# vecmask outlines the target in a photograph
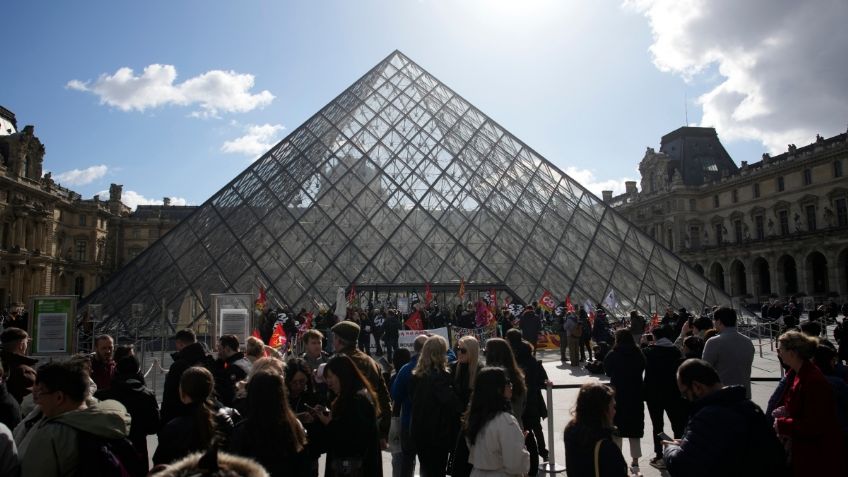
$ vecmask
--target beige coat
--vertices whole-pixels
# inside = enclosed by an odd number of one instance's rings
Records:
[[[473,445],[467,441],[469,448],[469,462],[473,467],[471,477],[502,477],[523,476],[528,472],[530,464],[530,455],[524,446],[524,436],[515,417],[507,412],[502,412],[486,423],[479,432]]]

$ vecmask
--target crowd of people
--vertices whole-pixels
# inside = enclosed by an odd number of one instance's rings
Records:
[[[381,452],[390,452],[394,477],[431,476],[535,476],[549,455],[541,421],[549,416],[541,393],[549,378],[535,354],[536,339],[546,318],[529,306],[496,336],[481,343],[472,335],[460,337],[452,347],[443,336],[420,333],[408,350],[384,338],[389,359],[374,360],[362,342],[363,323],[374,333],[369,312],[356,313],[329,326],[329,338],[317,328],[296,334],[302,353],[281,353],[253,335],[243,343],[234,335],[219,336],[214,355],[189,328],[174,335],[175,352],[164,383],[161,405],[146,384],[132,345],[116,345],[112,336],[100,335],[94,341],[94,352],[41,364],[27,355],[29,336],[25,330],[10,326],[0,334],[0,476],[139,475],[184,475],[317,476],[322,455],[326,477],[379,476],[383,474]],[[652,322],[633,312],[628,320],[610,322],[601,306],[594,313],[566,310],[559,322],[563,364],[597,363],[610,379],[609,384],[594,382],[582,386],[563,436],[568,476],[638,476],[647,407],[654,444],[651,464],[675,476],[722,475],[845,475],[848,470],[848,374],[837,347],[821,337],[824,326],[814,318],[794,328],[787,327],[777,340],[778,356],[786,371],[764,411],[750,400],[754,343],[736,330],[737,313],[729,308],[707,309],[698,318],[680,309]],[[834,335],[840,347],[847,345],[841,322]],[[148,451],[147,436],[157,434],[157,447]],[[665,416],[670,422],[672,437],[664,433]]]

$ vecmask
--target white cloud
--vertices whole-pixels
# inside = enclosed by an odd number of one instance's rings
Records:
[[[87,185],[103,177],[108,171],[108,167],[105,165],[97,165],[82,169],[74,169],[60,173],[55,176],[54,180],[64,185],[75,186]]]
[[[267,151],[279,141],[278,133],[284,129],[284,126],[277,124],[265,124],[261,125],[247,125],[245,128],[246,134],[233,140],[227,141],[221,146],[221,151],[227,153],[243,154],[251,157],[255,157]]]
[[[614,196],[625,193],[625,181],[637,180],[625,177],[619,179],[599,180],[596,178],[594,172],[588,169],[579,169],[573,166],[569,166],[563,171],[570,177],[600,198],[603,190],[612,190]]]
[[[255,94],[250,91],[254,86],[254,76],[250,74],[240,74],[233,71],[212,70],[188,79],[181,83],[175,83],[177,76],[176,68],[172,65],[153,64],[146,67],[140,75],[136,75],[130,67],[121,67],[113,75],[102,74],[95,82],[75,80],[69,81],[65,86],[70,89],[93,93],[99,97],[101,103],[116,107],[124,111],[143,110],[169,105],[188,106],[198,106],[200,109],[191,113],[192,116],[201,117],[216,116],[219,111],[230,112],[246,112],[269,105],[275,97],[267,89]]]
[[[657,68],[691,79],[714,67],[724,80],[697,100],[703,108],[702,126],[715,126],[723,140],[748,139],[759,140],[773,153],[785,151],[788,143],[806,144],[814,140],[815,134],[832,135],[843,131],[848,117],[848,62],[844,61],[844,53],[848,47],[848,32],[844,20],[848,17],[848,3],[843,0],[813,0],[800,2],[785,0],[625,0],[625,5],[644,14],[649,20],[654,39],[651,49]]]
[[[134,210],[140,205],[163,205],[163,199],[150,199],[135,191],[132,190],[122,191],[121,202]],[[184,198],[180,197],[170,197],[171,200],[170,205],[180,206],[189,205],[188,201]],[[102,197],[108,197],[108,190],[104,190],[97,193]]]

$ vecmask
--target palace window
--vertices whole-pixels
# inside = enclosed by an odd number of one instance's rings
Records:
[[[721,223],[716,223],[715,226],[716,244],[720,246],[723,242],[723,227]]]
[[[833,164],[833,173],[834,177],[839,178],[837,177],[842,177],[843,173],[842,165],[841,160],[835,160]]]
[[[780,235],[789,235],[789,225],[788,221],[789,217],[789,213],[788,210],[782,210],[778,212],[780,231]]]
[[[738,190],[736,189],[735,188],[732,192],[732,202],[734,203],[738,203],[739,198],[738,197]]]
[[[76,240],[76,260],[81,261],[86,261],[87,244],[87,240]]]
[[[757,240],[762,240],[765,238],[764,227],[764,217],[761,215],[759,215],[754,218],[755,224],[755,231]]]
[[[714,208],[718,208],[720,204],[719,197],[719,195],[715,195],[714,194],[713,199]]]
[[[86,215],[82,214],[80,214],[79,217],[79,225],[81,226],[85,226],[87,221],[87,219]]]
[[[734,221],[734,225],[735,237],[737,243],[741,243],[743,240],[743,233],[742,220],[738,219]]]
[[[835,201],[837,221],[838,226],[843,227],[848,225],[848,206],[847,202],[845,198],[840,198]]]
[[[807,205],[805,209],[807,218],[808,231],[816,231],[816,209],[815,205]]]
[[[778,192],[781,192],[785,190],[785,184],[784,177],[780,175],[777,179],[777,188]]]
[[[808,169],[804,169],[803,173],[804,185],[808,185],[812,184],[812,173],[811,169],[807,168]]]
[[[760,196],[760,184],[758,183],[754,183],[753,186],[753,197],[755,198],[759,198]]]
[[[696,200],[694,199],[689,199],[689,207],[690,211],[695,211],[696,209]]]

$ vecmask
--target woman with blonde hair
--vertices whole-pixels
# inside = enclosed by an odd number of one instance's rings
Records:
[[[458,430],[459,420],[462,410],[460,400],[455,388],[453,380],[448,370],[447,355],[447,342],[442,336],[434,335],[427,339],[419,355],[418,361],[413,373],[411,385],[412,407],[411,434],[421,465],[421,477],[446,476],[448,454],[453,448],[454,440]]]
[[[812,475],[844,475],[844,462],[841,456],[843,437],[837,418],[837,406],[832,387],[820,370],[812,361],[818,342],[816,338],[807,336],[797,331],[788,331],[779,336],[777,349],[779,358],[794,372],[794,377],[787,382],[788,388],[779,407],[773,411],[775,429],[788,448],[791,456],[791,467],[793,476]]]
[[[474,336],[468,335],[459,339],[455,348],[457,361],[451,364],[451,371],[456,383],[457,394],[459,395],[463,410],[467,407],[472,393],[478,372],[481,367],[479,361],[480,346],[478,341]]]

